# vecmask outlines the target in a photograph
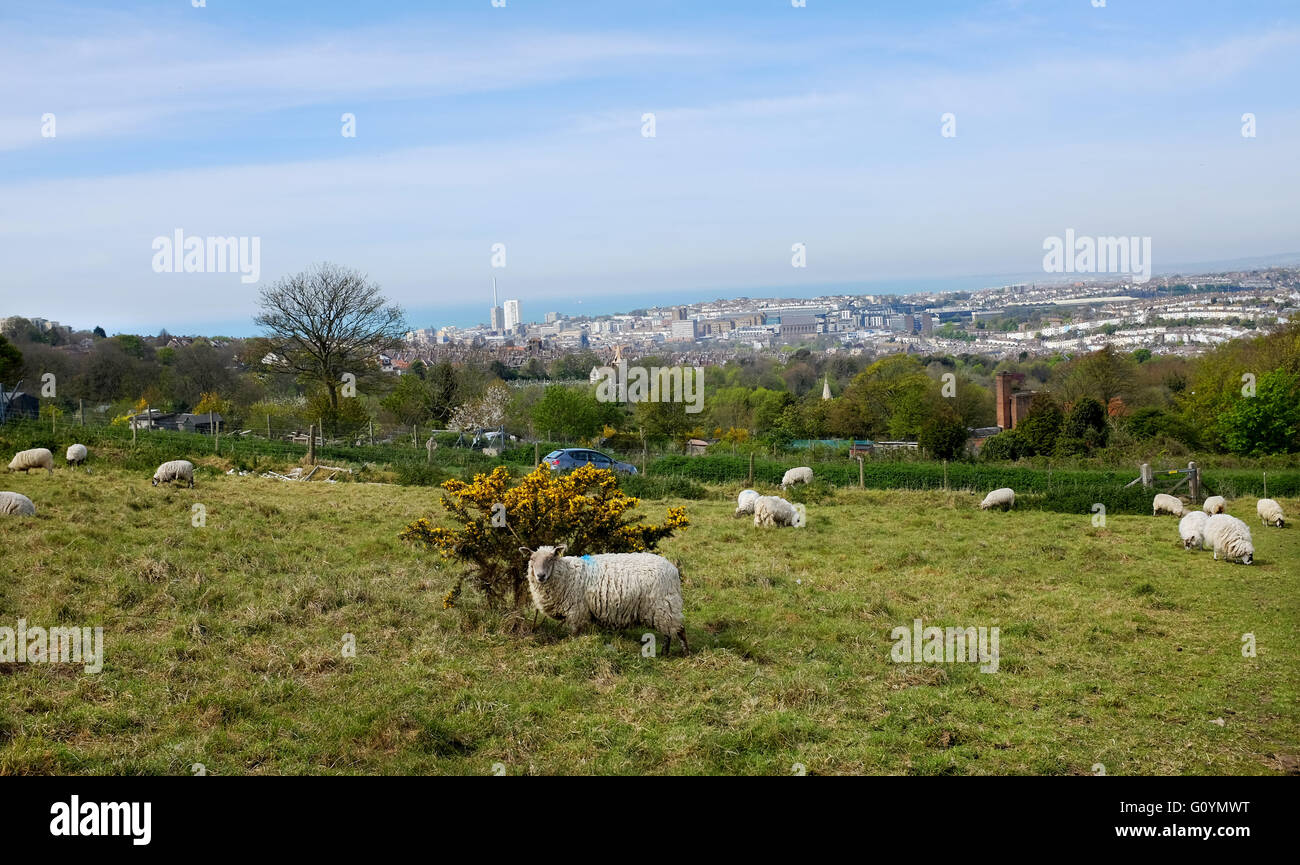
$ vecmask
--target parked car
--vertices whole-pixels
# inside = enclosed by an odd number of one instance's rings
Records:
[[[637,468],[629,463],[620,462],[598,451],[579,448],[568,448],[553,451],[545,456],[544,462],[553,471],[566,471],[590,464],[596,468],[607,469],[630,474],[637,474]]]

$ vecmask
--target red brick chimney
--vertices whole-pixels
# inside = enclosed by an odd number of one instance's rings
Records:
[[[1008,372],[1000,372],[995,375],[996,389],[997,425],[1004,430],[1012,429],[1014,425],[1014,420],[1012,412],[1012,387],[1013,375]]]

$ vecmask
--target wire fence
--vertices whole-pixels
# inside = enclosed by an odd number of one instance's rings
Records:
[[[113,417],[107,411],[61,411],[48,404],[36,410],[10,406],[0,427],[0,438],[15,448],[46,447],[59,452],[74,443],[131,451],[141,464],[149,459],[223,457],[243,466],[267,461],[298,462],[313,456],[316,462],[441,467],[447,471],[482,470],[504,463],[533,466],[554,449],[593,446],[619,459],[636,464],[642,472],[656,459],[682,450],[656,446],[617,448],[581,441],[562,441],[510,435],[504,425],[492,430],[451,431],[431,423],[408,425],[376,420],[350,426],[346,431],[330,430],[329,424],[266,414],[259,418],[236,418],[234,423],[217,413],[175,413],[146,408],[132,417]]]

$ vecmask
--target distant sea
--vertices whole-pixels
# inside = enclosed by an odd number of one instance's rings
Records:
[[[777,298],[800,299],[831,295],[904,295],[969,291],[1018,284],[1046,284],[1070,281],[1074,278],[1039,270],[1032,272],[968,276],[916,277],[819,284],[815,285],[678,289],[576,297],[530,296],[527,292],[503,294],[499,300],[520,299],[523,318],[526,322],[541,322],[548,311],[570,316],[596,316],[630,312],[635,309],[682,305],[748,297],[755,302]],[[409,328],[470,327],[489,322],[490,293],[479,287],[471,293],[479,299],[472,303],[404,303]],[[1274,266],[1294,266],[1300,263],[1300,252],[1268,256],[1172,265],[1155,269],[1153,276],[1173,274],[1199,274]],[[159,323],[140,327],[130,332],[152,334],[164,327],[172,334],[198,334],[246,337],[260,333],[252,322],[252,309],[246,318],[220,321]],[[468,288],[458,299],[472,295]]]

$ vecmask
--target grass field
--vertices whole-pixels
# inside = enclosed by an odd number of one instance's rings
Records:
[[[467,590],[456,609],[441,606],[455,575],[450,567],[396,539],[404,523],[436,509],[435,489],[371,484],[303,484],[234,476],[200,477],[196,490],[151,487],[145,472],[95,466],[93,474],[9,475],[0,484],[34,499],[37,518],[0,517],[0,624],[104,626],[106,662],[98,675],[72,665],[0,663],[0,773],[191,773],[201,763],[208,773],[685,773],[818,774],[1092,774],[1100,762],[1108,774],[1297,773],[1300,758],[1300,530],[1260,528],[1250,497],[1228,507],[1253,526],[1257,564],[1240,567],[1181,550],[1173,517],[1115,516],[1099,529],[1087,517],[1039,511],[981,512],[972,493],[840,490],[808,510],[808,527],[764,531],[732,516],[731,488],[686,505],[693,524],[661,549],[682,566],[690,656],[642,657],[640,631],[586,633],[572,639],[553,621],[513,634]],[[973,664],[900,664],[890,660],[891,630],[920,618],[928,625],[1000,627],[1000,670],[985,675]],[[192,504],[205,506],[207,527],[191,526]],[[1245,633],[1256,635],[1257,658],[1241,654]],[[343,657],[345,634],[355,635],[356,657]],[[660,517],[665,503],[646,502],[648,517]],[[1300,499],[1283,499],[1288,514],[1300,515]]]

